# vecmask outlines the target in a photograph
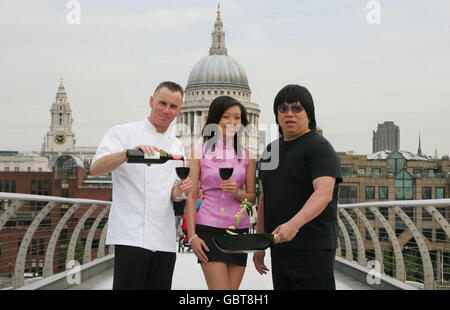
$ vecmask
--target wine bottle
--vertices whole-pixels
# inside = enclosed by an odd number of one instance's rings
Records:
[[[161,149],[160,152],[156,152],[153,156],[146,154],[139,149],[138,150],[134,149],[128,149],[126,153],[126,163],[134,163],[157,164],[162,164],[170,160],[184,160],[182,155],[173,155]]]

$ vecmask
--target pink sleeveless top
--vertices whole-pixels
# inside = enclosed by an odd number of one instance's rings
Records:
[[[244,148],[240,149],[242,153],[240,161],[235,152],[231,141],[225,145],[218,139],[215,144],[215,148],[213,152],[211,147],[205,155],[205,144],[202,145],[203,152],[200,162],[200,182],[204,195],[204,199],[195,223],[212,227],[225,228],[236,225],[236,215],[240,210],[240,202],[232,193],[222,191],[220,185],[223,181],[219,174],[219,169],[224,161],[231,162],[234,164],[233,174],[229,179],[237,182],[239,189],[242,189],[245,183],[248,160],[247,154]],[[249,228],[249,219],[245,211],[241,217],[239,225],[235,228]],[[224,197],[221,197],[222,193]]]

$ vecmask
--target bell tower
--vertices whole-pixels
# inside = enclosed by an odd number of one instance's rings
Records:
[[[74,149],[75,145],[75,138],[72,129],[72,111],[69,103],[67,99],[67,94],[63,82],[63,78],[61,77],[59,86],[53,103],[50,110],[51,114],[51,121],[49,130],[44,138],[44,141],[42,150],[45,155],[59,155]]]
[[[225,33],[223,30],[223,24],[221,20],[220,13],[221,13],[220,8],[220,4],[218,4],[217,17],[214,27],[214,31],[212,33],[212,42],[211,47],[208,54],[213,55],[215,54],[220,55],[227,55],[227,49],[225,46]]]

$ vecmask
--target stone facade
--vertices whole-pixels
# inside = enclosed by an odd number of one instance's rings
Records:
[[[7,171],[16,172],[43,172],[52,171],[49,167],[49,162],[47,157],[35,154],[31,155],[22,155],[16,154],[18,155],[0,155],[0,171],[9,172]]]

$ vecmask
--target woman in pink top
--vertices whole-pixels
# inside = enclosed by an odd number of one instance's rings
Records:
[[[237,228],[236,223],[236,215],[240,210],[240,202],[246,199],[254,204],[255,198],[255,179],[256,171],[255,160],[249,154],[248,150],[242,147],[237,133],[248,125],[246,111],[243,105],[232,97],[222,95],[211,102],[206,123],[203,129],[204,143],[191,151],[190,176],[194,188],[198,187],[200,183],[204,195],[204,199],[196,220],[195,217],[195,202],[198,194],[194,191],[189,195],[186,206],[188,233],[191,246],[201,265],[209,289],[238,289],[244,275],[247,258],[247,254],[224,254],[213,244],[212,236],[227,234],[226,229],[230,228],[239,233],[248,232],[249,222],[248,216],[244,213]],[[219,174],[219,168],[233,166],[233,173],[228,180],[222,180]]]

